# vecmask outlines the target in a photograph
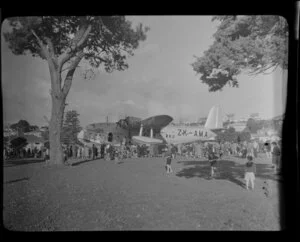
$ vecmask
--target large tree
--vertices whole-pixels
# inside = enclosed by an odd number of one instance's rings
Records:
[[[126,59],[128,55],[133,55],[133,50],[139,47],[139,42],[146,39],[146,33],[148,29],[139,24],[134,30],[130,21],[126,20],[124,16],[59,16],[44,16],[40,17],[16,17],[7,19],[12,29],[4,33],[4,37],[13,53],[17,55],[30,53],[34,56],[44,59],[47,63],[49,68],[51,80],[51,89],[50,93],[52,101],[51,119],[49,123],[50,147],[50,162],[63,164],[63,155],[60,141],[61,137],[61,131],[66,99],[71,87],[74,74],[80,62],[84,62],[94,68],[96,68],[102,65],[107,72],[111,72],[114,70],[125,70],[128,66]]]
[[[278,66],[285,70],[288,65],[288,25],[285,19],[280,16],[271,16],[267,15],[263,16],[256,15],[254,16],[216,16],[212,18],[212,22],[216,20],[220,22],[214,35],[214,42],[204,53],[202,57],[197,57],[192,66],[194,70],[197,74],[201,74],[200,80],[204,83],[208,85],[210,91],[214,92],[222,89],[227,84],[233,87],[238,87],[238,83],[237,76],[243,71],[249,74],[255,74],[265,73],[269,70],[274,71]]]

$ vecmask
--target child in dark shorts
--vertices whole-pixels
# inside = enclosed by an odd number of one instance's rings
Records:
[[[255,176],[256,170],[256,166],[254,162],[253,161],[253,156],[249,155],[248,157],[247,155],[247,162],[245,166],[245,173],[246,189],[248,190],[249,185],[249,181],[251,183],[251,187],[253,191],[254,189]]]
[[[211,168],[211,178],[213,178],[214,177],[217,163],[218,156],[217,156],[215,151],[215,147],[211,146],[210,146],[208,150],[208,160],[210,164]]]
[[[212,157],[209,158],[209,162],[211,167],[211,177],[212,179],[215,175],[215,173],[217,162],[217,158],[215,154],[213,154]]]
[[[172,156],[170,148],[169,148],[166,153],[166,166],[167,174],[170,173],[174,172],[173,171],[171,167]]]

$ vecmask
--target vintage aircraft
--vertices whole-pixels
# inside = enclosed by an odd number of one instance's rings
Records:
[[[167,115],[161,115],[152,117],[145,120],[141,121],[140,126],[140,131],[138,136],[133,136],[132,138],[135,142],[145,144],[161,144],[159,143],[177,144],[190,143],[198,141],[214,141],[216,136],[218,132],[224,130],[223,126],[222,117],[219,106],[213,106],[210,111],[204,127],[194,126],[168,125],[173,119]],[[153,129],[160,129],[160,138],[153,138]],[[144,127],[150,129],[150,138],[142,135]]]
[[[214,141],[217,132],[223,130],[222,118],[220,114],[220,109],[217,105],[211,108],[211,109],[204,127],[194,126],[188,126],[169,124],[172,122],[173,118],[168,115],[158,115],[142,120],[139,118],[133,117],[129,117],[120,120],[116,123],[104,123],[92,124],[78,134],[78,139],[83,143],[88,145],[106,143],[110,143],[114,145],[119,145],[121,141],[125,138],[131,139],[134,143],[150,145],[151,144],[161,144],[165,143],[170,144],[174,144],[191,143],[197,141]]]

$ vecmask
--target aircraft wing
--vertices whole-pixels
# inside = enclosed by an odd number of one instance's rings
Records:
[[[140,144],[162,144],[163,142],[163,140],[159,139],[153,138],[142,136],[133,136],[132,138],[135,143]]]
[[[141,121],[141,125],[145,128],[148,129],[155,130],[159,131],[170,123],[173,119],[173,118],[167,115],[159,115],[151,117],[150,117]],[[132,138],[136,143],[143,144],[159,144],[164,143],[164,140],[151,137],[147,137],[139,135],[140,136],[133,136]]]
[[[157,115],[148,118],[141,121],[141,125],[142,123],[144,127],[149,128],[147,127],[159,130],[166,126],[171,122],[172,122],[173,118],[171,116],[167,115]]]

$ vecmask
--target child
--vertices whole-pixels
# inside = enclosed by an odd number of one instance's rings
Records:
[[[170,173],[174,172],[173,171],[171,167],[172,156],[171,152],[171,148],[169,147],[165,155],[166,155],[166,164],[167,174]]]
[[[251,183],[251,187],[253,191],[254,189],[254,183],[255,179],[256,167],[255,163],[253,161],[253,157],[249,155],[248,157],[247,155],[247,162],[245,166],[245,175],[246,187],[247,191],[249,186],[249,180]]]
[[[172,160],[173,159],[175,159],[176,155],[176,149],[175,145],[172,144],[171,149]]]
[[[265,149],[267,156],[267,158],[271,158],[271,148],[270,144],[266,142],[265,145]]]
[[[208,158],[211,168],[211,178],[213,178],[215,174],[216,166],[217,162],[217,158],[218,158],[216,154],[215,147],[211,145],[208,148]]]

